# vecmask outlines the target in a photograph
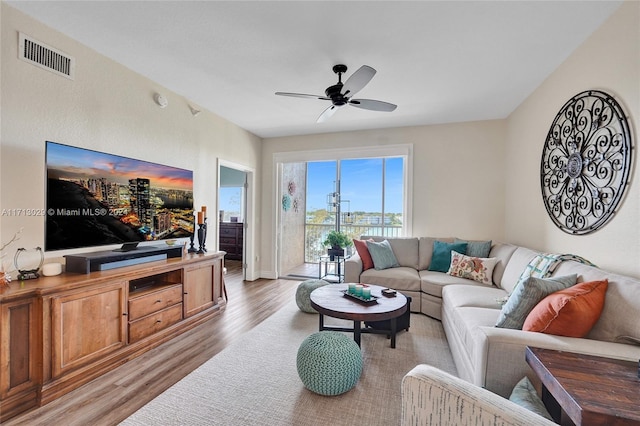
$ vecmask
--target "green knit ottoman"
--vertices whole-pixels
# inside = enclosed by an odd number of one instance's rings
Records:
[[[346,392],[355,386],[361,375],[363,362],[360,349],[353,339],[344,334],[333,331],[321,331],[308,336],[302,343],[298,350],[297,357],[297,371],[305,387],[311,391],[323,395],[338,395]]]
[[[328,282],[323,280],[317,279],[310,279],[312,280],[307,280],[300,283],[296,291],[296,301],[297,305],[301,311],[309,313],[317,313],[317,311],[311,307],[310,302],[310,296],[311,292],[317,288],[330,284]]]

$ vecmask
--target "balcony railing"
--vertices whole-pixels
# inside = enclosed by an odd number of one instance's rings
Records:
[[[326,254],[326,248],[322,244],[329,232],[335,229],[335,225],[331,224],[317,224],[305,223],[305,263],[317,263],[320,256]],[[341,231],[351,238],[359,239],[362,235],[373,236],[398,237],[402,234],[402,225],[363,225],[341,224]],[[352,251],[355,248],[351,247]]]

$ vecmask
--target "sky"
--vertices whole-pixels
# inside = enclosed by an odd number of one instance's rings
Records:
[[[152,187],[193,191],[193,175],[192,171],[105,153],[47,141],[46,148],[46,162],[48,170],[57,170],[69,177],[88,179],[89,178],[106,178],[111,181],[126,185],[129,179],[140,178],[150,179]]]
[[[219,209],[228,212],[240,212],[241,208],[241,204],[242,188],[238,187],[219,187]]]
[[[382,212],[382,173],[383,159],[376,159],[359,159],[341,160],[340,165],[341,170],[340,189],[342,204],[342,211]],[[333,161],[307,162],[308,171],[307,182],[307,211],[327,208],[327,194],[334,192],[336,177],[337,162]],[[402,213],[403,199],[403,158],[386,158],[385,213]]]

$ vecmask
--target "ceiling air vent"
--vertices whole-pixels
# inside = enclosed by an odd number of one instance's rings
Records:
[[[19,58],[39,67],[68,78],[74,80],[75,58],[74,58],[60,51],[34,39],[22,33],[19,33]]]

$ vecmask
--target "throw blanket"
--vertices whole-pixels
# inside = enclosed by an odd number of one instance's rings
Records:
[[[534,257],[525,268],[518,281],[518,285],[530,277],[539,278],[544,278],[550,276],[561,262],[567,260],[571,260],[591,266],[597,267],[593,263],[579,256],[571,254],[558,254],[544,253]]]
[[[577,261],[577,262],[596,267],[594,264],[582,257],[571,254],[560,254],[544,253],[535,256],[525,268],[520,276],[514,289],[521,285],[530,277],[539,278],[544,278],[551,275],[562,261],[569,260]],[[508,295],[503,298],[495,299],[500,303],[504,304],[508,298]]]

